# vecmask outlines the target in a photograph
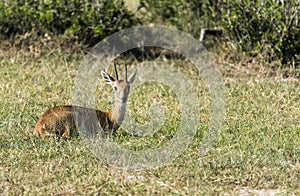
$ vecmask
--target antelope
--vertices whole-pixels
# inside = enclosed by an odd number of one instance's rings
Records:
[[[67,105],[56,106],[47,110],[40,118],[37,123],[34,129],[34,136],[45,138],[44,137],[52,135],[56,135],[62,138],[67,137],[79,128],[83,126],[85,129],[90,129],[85,132],[95,133],[96,128],[100,129],[106,133],[109,131],[113,132],[117,130],[123,122],[125,114],[126,106],[130,90],[130,86],[133,82],[136,75],[136,71],[127,81],[127,67],[125,62],[125,80],[119,80],[116,64],[114,62],[114,69],[116,80],[105,71],[101,71],[102,79],[113,88],[114,92],[114,96],[115,102],[114,106],[113,111],[109,112],[105,112],[95,109],[83,107],[79,106]]]

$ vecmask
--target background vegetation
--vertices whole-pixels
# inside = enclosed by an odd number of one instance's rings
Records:
[[[265,60],[272,61],[280,59],[283,64],[299,64],[300,38],[300,0],[283,1],[277,0],[264,1],[260,0],[252,1],[229,0],[225,1],[219,0],[194,0],[190,1],[184,0],[165,1],[159,0],[154,1],[150,0],[135,1],[137,5],[135,10],[129,12],[123,0],[106,1],[84,0],[56,1],[58,0],[28,1],[21,0],[15,1],[4,0],[0,2],[0,33],[3,39],[9,39],[15,42],[16,35],[33,34],[30,38],[35,36],[40,37],[63,37],[69,42],[70,40],[83,43],[92,46],[107,36],[122,29],[137,25],[153,23],[162,25],[173,26],[198,38],[202,28],[223,28],[225,31],[222,42],[229,41],[234,44],[237,51],[242,51],[251,57],[263,54]]]
[[[33,33],[38,36],[62,36],[69,41],[73,39],[77,41],[83,42],[91,46],[95,44],[98,41],[111,34],[124,28],[136,25],[138,21],[133,14],[129,13],[125,7],[124,2],[120,0],[112,1],[99,1],[77,0],[63,1],[55,0],[33,1],[17,1],[5,1],[0,3],[0,8],[1,12],[0,17],[0,31],[3,37],[4,38],[8,38],[13,41],[13,40],[17,34]]]

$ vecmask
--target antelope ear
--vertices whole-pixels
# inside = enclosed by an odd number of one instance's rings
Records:
[[[107,73],[105,71],[101,71],[102,78],[106,81],[106,83],[110,84],[111,86],[115,80],[113,77],[112,77]]]
[[[136,76],[137,71],[135,71],[135,73],[130,77],[129,82],[130,84],[133,83]]]

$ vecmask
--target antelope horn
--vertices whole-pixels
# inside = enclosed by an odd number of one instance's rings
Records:
[[[118,79],[118,75],[116,65],[115,61],[114,63],[114,68],[116,79],[117,81]]]
[[[127,66],[125,61],[125,81],[127,81]]]

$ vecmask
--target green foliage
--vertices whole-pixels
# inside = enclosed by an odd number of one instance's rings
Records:
[[[232,39],[237,41],[238,45],[244,51],[254,51],[254,53],[262,52],[264,50],[268,50],[267,53],[272,58],[279,58],[286,62],[293,59],[299,53],[300,47],[300,28],[299,24],[300,14],[299,10],[300,8],[300,0],[285,1],[283,4],[276,0],[264,1],[242,1],[236,0],[234,1],[230,1],[223,9],[223,13],[224,15],[222,25],[229,33],[229,35]]]
[[[264,51],[266,60],[282,59],[282,63],[295,60],[300,50],[300,27],[299,23],[300,15],[300,0],[294,0],[281,2],[277,0],[263,1],[252,1],[248,0],[244,1],[238,0],[194,0],[188,1],[184,0],[166,1],[158,1],[144,0],[148,12],[153,13],[148,15],[148,21],[162,24],[175,26],[181,30],[190,33],[195,37],[199,37],[201,28],[208,28],[221,27],[225,29],[227,37],[236,44],[239,50],[247,52],[251,55],[255,55]]]
[[[101,0],[78,0],[60,1],[56,0],[28,1],[23,0],[11,1],[6,0],[0,3],[0,34],[6,38],[13,39],[16,34],[24,34],[28,32],[37,32],[38,36],[43,36],[47,34],[53,35],[63,35],[67,38],[74,39],[88,44],[93,45],[105,37],[113,33],[122,29],[140,24],[150,24],[172,26],[178,29],[186,32],[198,38],[202,28],[209,28],[220,27],[224,28],[226,38],[234,42],[238,49],[254,56],[260,53],[264,53],[266,60],[271,60],[281,59],[283,63],[299,61],[300,41],[300,27],[299,23],[300,15],[300,0],[282,1],[275,0],[265,1],[257,0],[253,1],[247,0],[176,0],[172,1],[158,0],[142,0],[135,2],[140,4],[138,11],[132,13],[127,10],[123,0],[113,0],[109,1]]]
[[[180,30],[190,33],[195,37],[199,37],[202,28],[213,27],[217,26],[217,22],[220,17],[220,14],[217,14],[215,7],[218,7],[219,3],[218,1],[208,0],[191,0],[189,1],[185,0],[163,1],[159,1],[143,0],[148,13],[147,18],[143,18],[143,21],[145,21],[153,23],[157,23],[169,26],[174,26]]]
[[[0,3],[0,33],[12,39],[17,34],[23,34],[27,32],[35,31],[40,35],[51,34],[58,35],[63,34],[86,43],[94,43],[100,40],[104,37],[112,33],[127,27],[138,24],[138,20],[124,8],[124,4],[122,0],[110,1],[73,0],[65,1],[52,0],[36,1],[22,1],[7,1]]]

